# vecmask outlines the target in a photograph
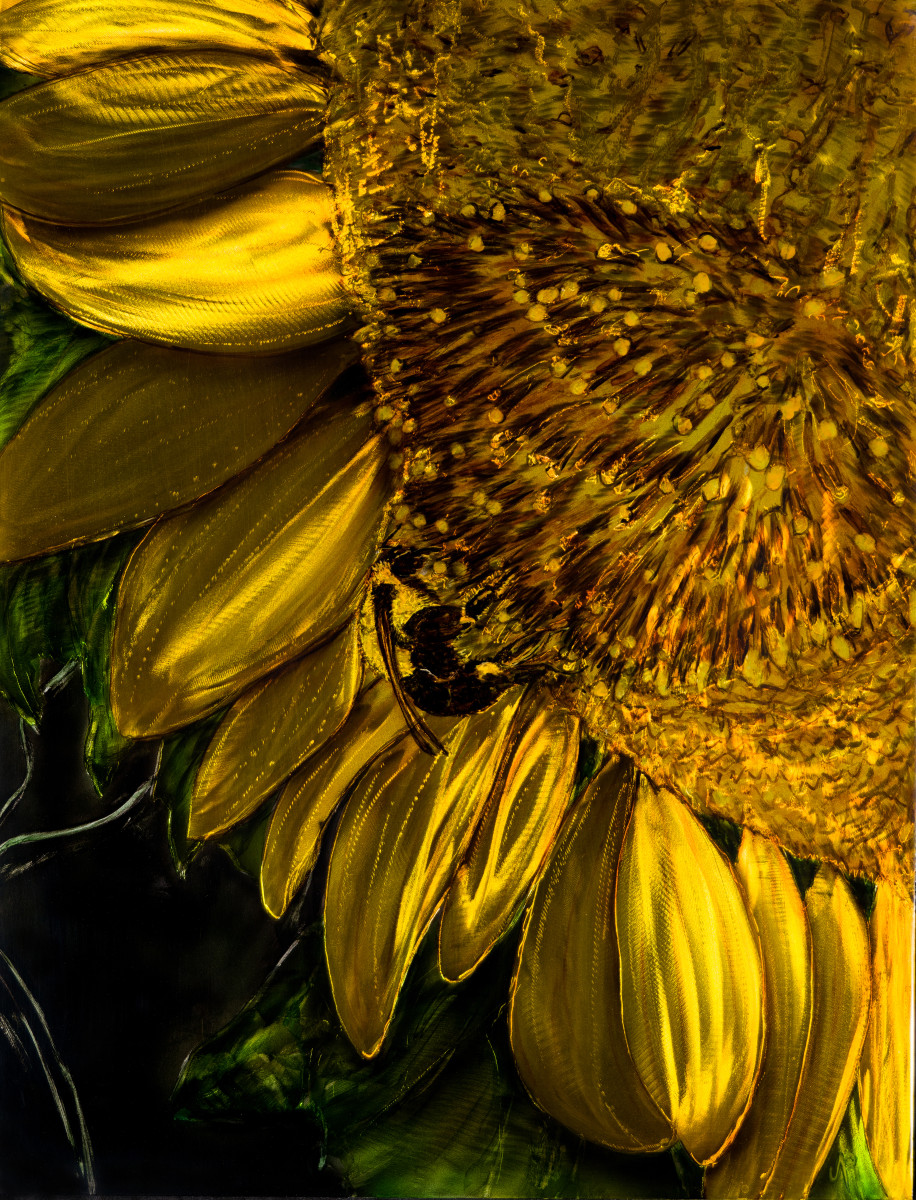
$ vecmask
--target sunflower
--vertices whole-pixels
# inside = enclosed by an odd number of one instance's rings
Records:
[[[909,1194],[912,919],[912,488],[916,449],[913,385],[913,46],[905,8],[687,0],[674,6],[453,0],[331,0],[316,15],[293,0],[18,1],[0,16],[4,63],[40,77],[0,105],[2,239],[20,280],[74,321],[119,340],[72,371],[40,401],[0,455],[0,552],[9,563],[147,528],[120,577],[110,650],[109,705],[123,738],[159,739],[211,718],[190,804],[189,836],[216,840],[258,812],[267,820],[259,876],[264,907],[281,917],[315,867],[324,831],[333,830],[324,894],[325,957],[338,1017],[352,1044],[368,1059],[381,1051],[410,963],[435,919],[442,977],[464,980],[507,935],[519,937],[507,1017],[517,1071],[538,1106],[580,1136],[616,1150],[648,1153],[680,1143],[705,1171],[707,1196],[805,1196],[826,1157],[857,1083],[871,1153],[891,1200]],[[875,885],[871,912],[856,902],[862,877]]]

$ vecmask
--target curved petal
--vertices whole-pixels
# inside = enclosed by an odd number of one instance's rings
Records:
[[[325,907],[326,952],[333,994],[340,1019],[351,1042],[367,1058],[378,1053],[393,1013],[397,996],[415,951],[444,896],[451,877],[467,845],[483,802],[492,786],[520,693],[516,688],[483,713],[458,721],[446,742],[446,752],[432,758],[411,741],[400,744],[365,775],[346,805],[330,860]]]
[[[574,715],[551,705],[549,699],[530,719],[510,760],[503,785],[493,788],[467,857],[453,880],[444,905],[439,942],[440,965],[444,978],[457,981],[469,975],[511,924],[542,867],[572,800],[579,749],[579,720]]]
[[[766,987],[766,1041],[763,1065],[751,1106],[731,1146],[706,1175],[705,1196],[730,1199],[760,1196],[767,1176],[775,1162],[794,1108],[810,1030],[812,1006],[812,972],[811,941],[805,907],[787,862],[779,847],[763,837],[745,829],[740,846],[736,872],[760,934]]]
[[[730,1140],[748,1107],[760,1064],[763,1040],[763,986],[759,945],[731,867],[687,806],[668,791],[657,791],[643,776],[622,849],[615,908],[621,959],[621,986],[624,1026],[632,1057],[649,1093],[670,1119],[686,1150],[701,1164],[715,1160]]]
[[[247,475],[189,511],[161,520],[134,551],[120,585],[111,656],[111,705],[118,728],[125,736],[159,736],[215,710],[273,667],[303,653],[341,627],[355,607],[362,582],[374,556],[388,491],[384,446],[367,417],[345,412],[319,415]]]
[[[808,1048],[793,1113],[778,1159],[762,1193],[763,1197],[804,1200],[834,1141],[851,1094],[868,1021],[871,992],[868,934],[847,882],[831,867],[823,863],[804,899],[811,933],[813,957],[813,1006]]]
[[[912,897],[886,882],[879,883],[869,926],[874,999],[859,1071],[859,1088],[866,1135],[874,1164],[890,1199],[905,1198],[912,1187],[913,1082],[912,1078],[914,963],[914,906]]]
[[[189,837],[198,838],[215,836],[255,812],[261,801],[336,733],[350,713],[359,685],[362,667],[359,649],[357,623],[353,621],[324,647],[282,669],[241,697],[218,726],[196,777],[190,810]]]
[[[620,760],[607,765],[590,785],[567,822],[539,882],[525,924],[510,1002],[510,1037],[515,1060],[525,1086],[542,1109],[581,1136],[619,1151],[644,1152],[663,1149],[675,1141],[674,1131],[641,1082],[627,1049],[620,1006],[619,951],[612,912],[619,857],[634,786],[633,769]]]
[[[3,158],[0,198],[13,207],[61,224],[94,224],[140,218],[219,192],[299,154],[319,137],[326,95],[318,79],[293,67],[237,53],[204,51],[133,58],[26,88],[0,102],[0,142]]]
[[[137,224],[99,229],[57,226],[4,207],[1,228],[22,278],[74,320],[109,333],[213,353],[277,353],[328,338],[342,326],[349,311],[329,229],[334,199],[328,187],[302,172],[284,171],[271,173],[172,214]]]
[[[49,76],[60,75],[144,51],[215,47],[276,57],[297,58],[315,48],[314,19],[297,0],[187,0],[152,0],[148,4],[130,0],[21,0],[0,12],[0,62],[15,70]]]
[[[263,358],[204,356],[126,340],[84,361],[45,397],[0,454],[0,561],[30,557],[137,527],[222,485],[271,449],[356,356],[351,343],[339,341],[307,351]]]
[[[323,829],[340,801],[365,768],[408,733],[402,710],[388,681],[383,677],[360,695],[343,728],[323,749],[311,756],[290,779],[280,795],[267,833],[261,871],[261,893],[264,906],[269,913],[279,919],[314,866]]]

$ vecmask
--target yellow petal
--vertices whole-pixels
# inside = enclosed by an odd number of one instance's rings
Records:
[[[275,666],[305,652],[342,626],[355,606],[364,577],[374,557],[387,491],[384,448],[378,435],[372,438],[369,418],[344,412],[318,415],[248,474],[187,512],[160,520],[134,552],[120,585],[111,657],[111,705],[118,728],[125,736],[159,736],[217,709]]]
[[[281,916],[315,864],[323,829],[340,801],[367,765],[404,737],[407,731],[402,711],[388,681],[383,677],[362,693],[344,726],[322,749],[310,757],[290,779],[280,795],[267,833],[261,871],[261,894],[265,909],[277,918]]]
[[[762,1194],[766,1197],[803,1200],[825,1160],[842,1121],[853,1086],[867,1026],[871,992],[868,936],[863,918],[844,879],[831,866],[822,864],[804,899],[811,933],[813,957],[813,1003],[809,1042],[794,1111],[776,1164]]]
[[[142,4],[135,0],[18,0],[14,7],[3,5],[0,14],[0,61],[15,70],[51,76],[58,75],[141,52],[214,47],[286,58],[297,58],[315,48],[314,19],[296,0],[157,0]]]
[[[264,798],[335,734],[349,715],[360,682],[361,666],[356,621],[352,621],[341,633],[322,648],[282,669],[241,697],[218,727],[197,775],[191,802],[189,834],[192,838],[212,837],[252,814]]]
[[[687,1151],[701,1164],[714,1160],[732,1137],[747,1108],[760,1065],[763,1037],[763,986],[758,939],[747,914],[740,889],[728,863],[689,809],[668,791],[657,791],[643,776],[622,850],[615,909],[621,957],[621,986],[624,1026],[633,1060],[650,1094],[670,1119]]]
[[[632,767],[613,761],[595,778],[570,816],[538,884],[525,924],[510,1004],[510,1031],[513,1053],[523,1082],[537,1103],[556,1119],[584,1138],[624,1152],[662,1150],[676,1139],[671,1127],[642,1084],[626,1046],[620,1004],[619,957],[613,911],[619,857],[634,786]]]
[[[213,353],[277,353],[328,338],[345,323],[348,308],[328,226],[334,202],[329,188],[302,172],[282,171],[266,175],[172,214],[135,224],[101,229],[57,226],[4,207],[1,228],[22,278],[74,320],[106,332]]]
[[[0,195],[5,203],[51,221],[77,225],[135,219],[222,191],[300,153],[319,137],[326,95],[317,78],[291,66],[233,52],[203,51],[138,57],[22,89],[0,103],[0,145],[4,146]]]
[[[413,740],[400,744],[366,773],[346,805],[330,860],[325,909],[326,951],[331,983],[338,1014],[351,1043],[367,1058],[378,1052],[391,1019],[399,991],[416,948],[442,900],[451,877],[468,844],[477,816],[493,783],[519,694],[516,688],[485,712],[457,722],[443,752],[434,758],[420,750]]]
[[[890,1200],[906,1200],[912,1193],[913,1084],[912,1077],[913,1031],[914,907],[912,897],[884,882],[879,884],[869,925],[874,999],[859,1071],[859,1089],[865,1130],[874,1163]]]
[[[469,975],[511,924],[541,868],[571,803],[579,749],[579,719],[539,697],[540,709],[534,713],[521,735],[502,783],[492,790],[467,857],[454,878],[443,909],[439,946],[441,971],[446,979],[457,980]]]
[[[741,841],[736,871],[760,935],[766,987],[766,1041],[764,1058],[752,1105],[731,1146],[706,1175],[705,1195],[726,1200],[760,1196],[777,1156],[794,1107],[810,1029],[812,1005],[812,975],[811,942],[805,908],[784,855],[774,843],[746,830]]]
[[[0,454],[0,561],[36,555],[137,527],[216,488],[262,456],[283,437],[355,356],[351,343],[339,341],[302,352],[263,358],[203,356],[127,340],[81,363],[41,402]]]

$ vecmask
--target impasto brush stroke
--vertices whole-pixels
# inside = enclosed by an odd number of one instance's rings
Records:
[[[87,758],[100,790],[147,746],[159,771],[141,802],[166,807],[179,887],[202,847],[223,847],[298,945],[243,1013],[185,1064],[174,1098],[182,1120],[298,1113],[314,1116],[314,1161],[333,1164],[344,1187],[386,1194],[695,1196],[905,1200],[911,1193],[916,395],[913,374],[916,25],[902,1],[679,0],[669,4],[550,0],[151,0],[18,0],[0,11],[0,59],[15,75],[0,106],[3,279],[20,312],[7,375],[17,381],[0,454],[0,576],[7,609],[0,642],[0,685],[40,736],[41,683],[51,663],[80,662],[91,711]],[[63,320],[104,337],[68,348],[46,331]]]

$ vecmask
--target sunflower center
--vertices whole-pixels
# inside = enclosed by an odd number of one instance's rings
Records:
[[[486,20],[498,51],[486,71],[462,42],[464,26],[454,5],[430,18],[408,5],[359,27],[357,56],[346,11],[334,14],[347,38],[329,137],[349,278],[367,316],[362,347],[403,482],[390,542],[434,604],[461,615],[454,641],[466,662],[494,662],[504,674],[540,669],[588,721],[591,731],[693,801],[734,815],[794,809],[778,835],[810,853],[812,810],[830,814],[821,842],[835,848],[869,794],[872,814],[900,809],[889,788],[897,742],[886,731],[912,723],[906,691],[893,685],[908,624],[912,561],[908,505],[914,414],[893,319],[883,325],[835,248],[837,215],[824,199],[813,220],[782,204],[779,217],[761,218],[759,179],[736,171],[731,192],[711,187],[694,131],[683,126],[674,175],[645,142],[609,171],[610,153],[590,109],[614,82],[601,67],[610,50],[585,53],[574,31],[528,29],[507,7]],[[640,41],[608,20],[593,22],[623,61]],[[655,62],[656,86],[687,88],[676,67]],[[845,762],[852,729],[874,738],[876,748]],[[558,87],[568,100],[547,122],[540,108]],[[810,801],[792,799],[801,783],[820,790]],[[768,158],[769,190],[778,173]]]

